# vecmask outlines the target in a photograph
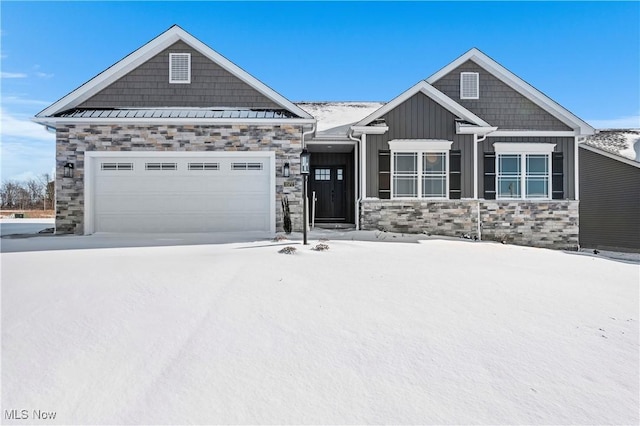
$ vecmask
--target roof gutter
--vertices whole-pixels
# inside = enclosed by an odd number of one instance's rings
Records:
[[[222,118],[121,118],[75,118],[53,117],[33,117],[31,120],[36,123],[44,126],[56,128],[59,125],[72,124],[79,125],[132,124],[155,124],[159,125],[174,124],[201,125],[228,125],[239,124],[252,125],[281,124],[298,125],[313,124],[315,129],[316,119],[294,118],[286,119]]]

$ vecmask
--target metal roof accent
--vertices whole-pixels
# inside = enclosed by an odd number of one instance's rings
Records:
[[[159,108],[155,109],[72,109],[56,114],[55,117],[66,118],[117,118],[121,119],[146,118],[166,118],[170,119],[181,118],[203,118],[208,119],[223,118],[270,119],[276,119],[297,118],[293,113],[283,109],[276,110],[264,109],[212,109]]]

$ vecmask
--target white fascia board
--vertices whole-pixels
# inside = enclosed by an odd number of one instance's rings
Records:
[[[425,80],[430,84],[433,84],[443,77],[451,72],[470,59],[512,88],[555,117],[575,130],[581,135],[594,135],[595,129],[587,123],[532,86],[485,54],[475,47],[467,52]]]
[[[490,127],[490,125],[479,117],[468,110],[443,93],[438,90],[425,81],[421,81],[416,84],[359,122],[354,127],[366,126],[374,120],[381,117],[404,102],[417,93],[421,92],[458,117],[473,123],[479,126]]]
[[[494,127],[472,126],[463,126],[456,122],[456,134],[469,134],[486,135],[494,133],[499,127]]]
[[[382,134],[386,133],[389,129],[388,126],[361,126],[355,125],[357,126],[351,126],[351,130],[355,133],[364,134]]]
[[[579,144],[579,148],[587,150],[601,155],[609,158],[632,166],[640,169],[640,163],[630,159],[605,151],[589,145],[583,144]]]
[[[179,27],[174,26],[141,47],[67,95],[36,115],[36,117],[42,117],[51,116],[59,112],[67,110],[76,106],[87,100],[125,75],[175,43],[181,40],[267,97],[284,108],[303,118],[314,118],[309,114],[297,106],[206,45]]]
[[[576,136],[576,131],[550,131],[528,130],[498,130],[488,135],[491,137],[572,137]]]
[[[277,124],[300,125],[313,124],[317,121],[314,119],[271,119],[215,118],[133,118],[129,119],[115,118],[78,118],[46,117],[40,118],[36,117],[31,120],[44,126],[55,127],[60,124],[90,125],[93,124],[97,125],[114,124],[120,125],[135,124],[169,125],[176,124],[203,125],[231,125],[235,124],[250,125],[266,125]]]

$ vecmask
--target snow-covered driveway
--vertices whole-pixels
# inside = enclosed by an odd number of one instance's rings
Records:
[[[638,424],[639,402],[639,265],[576,254],[488,243],[431,240],[415,244],[329,240],[330,250],[318,253],[298,244],[294,256],[276,253],[283,246],[267,242],[161,247],[136,247],[2,253],[2,413],[4,423],[24,424],[24,420],[7,420],[7,410],[26,410],[30,424],[38,410],[56,413],[55,420],[40,421],[47,424],[340,423]]]

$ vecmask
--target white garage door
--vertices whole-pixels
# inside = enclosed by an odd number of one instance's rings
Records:
[[[245,153],[222,153],[189,157],[172,153],[143,156],[118,156],[101,157],[95,152],[88,161],[92,170],[89,210],[88,232],[193,232],[272,231],[274,186],[273,153],[265,153],[253,155]]]

